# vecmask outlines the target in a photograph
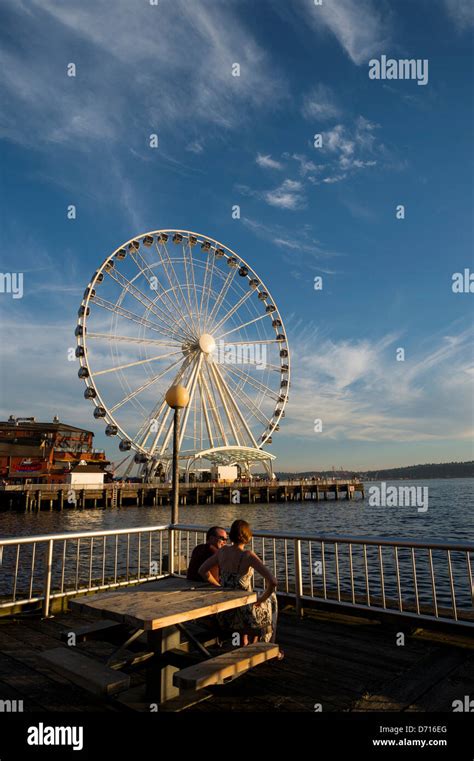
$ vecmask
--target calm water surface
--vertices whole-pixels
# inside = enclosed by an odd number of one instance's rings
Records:
[[[420,540],[457,541],[474,541],[474,479],[434,479],[423,481],[401,481],[385,482],[389,485],[428,487],[428,510],[424,513],[418,512],[416,507],[376,507],[369,505],[368,488],[379,483],[366,484],[366,499],[295,502],[262,504],[180,506],[180,522],[207,526],[220,523],[227,529],[235,518],[245,518],[255,529],[365,536],[395,537]],[[170,522],[170,507],[131,507],[118,509],[100,509],[49,511],[28,514],[11,512],[0,513],[0,536],[18,536],[146,526]]]

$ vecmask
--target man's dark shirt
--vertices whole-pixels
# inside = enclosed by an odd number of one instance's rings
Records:
[[[200,567],[208,558],[217,553],[218,548],[212,545],[207,544],[201,544],[196,546],[193,551],[191,557],[187,573],[187,579],[195,581],[204,581],[198,572]]]

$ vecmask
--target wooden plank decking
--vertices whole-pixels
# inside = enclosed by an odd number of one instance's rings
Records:
[[[346,711],[452,711],[452,701],[473,693],[474,685],[474,640],[418,630],[412,637],[407,632],[404,646],[397,646],[397,631],[401,631],[402,625],[390,628],[375,622],[327,613],[311,611],[300,621],[290,609],[280,615],[277,642],[286,653],[283,661],[266,663],[227,685],[211,688],[212,697],[187,709],[200,712],[245,711],[314,711],[320,708],[323,712]],[[92,695],[48,667],[38,655],[43,650],[66,645],[61,642],[61,633],[79,628],[88,618],[67,613],[43,622],[36,614],[12,620],[0,620],[0,700],[23,700],[24,712],[45,711],[125,711],[125,707],[112,698],[106,700]],[[110,642],[91,640],[76,645],[77,650],[105,662],[118,645]],[[144,670],[123,670],[130,674],[132,687],[144,683]]]

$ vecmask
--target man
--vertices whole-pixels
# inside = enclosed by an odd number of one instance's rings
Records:
[[[187,579],[194,581],[203,581],[198,572],[200,567],[209,557],[218,552],[218,550],[226,544],[228,539],[226,530],[219,526],[213,526],[207,531],[206,538],[206,543],[198,545],[193,549],[187,573]],[[219,570],[217,565],[209,571],[216,581],[219,582]]]

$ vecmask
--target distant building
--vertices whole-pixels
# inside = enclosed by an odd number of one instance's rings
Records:
[[[211,465],[211,476],[212,480],[222,483],[229,482],[233,482],[238,476],[238,466]]]
[[[93,449],[93,432],[62,423],[55,417],[53,422],[37,422],[35,418],[16,418],[11,415],[8,421],[0,421],[0,477],[10,483],[21,483],[70,482],[67,477],[83,462],[88,466],[95,466],[107,480],[111,475],[105,470],[109,463],[103,450]]]
[[[99,465],[89,464],[82,460],[79,464],[71,469],[66,476],[66,483],[74,487],[95,486],[99,487],[103,485],[104,481],[104,471]]]

